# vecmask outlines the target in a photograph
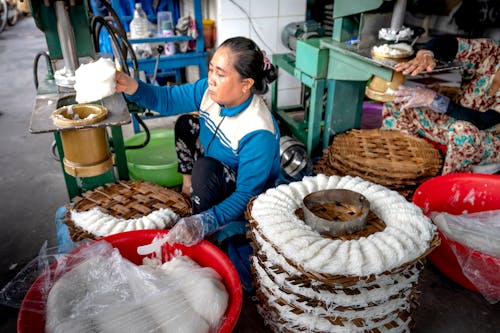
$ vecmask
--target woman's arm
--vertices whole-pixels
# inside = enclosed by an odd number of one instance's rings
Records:
[[[191,84],[185,84],[178,86],[157,86],[134,79],[122,73],[117,72],[116,77],[116,91],[125,93],[128,100],[148,109],[156,111],[163,115],[172,115],[190,112],[194,111],[198,111],[204,94],[208,86],[208,79],[202,79]]]
[[[438,37],[430,39],[422,48],[424,50],[428,50],[433,52],[435,59],[442,61],[448,62],[454,60],[458,52],[458,42],[457,38],[449,36],[444,36],[442,37]]]
[[[490,109],[484,112],[480,112],[470,108],[465,107],[453,102],[450,102],[447,109],[446,114],[458,120],[468,121],[479,129],[482,130],[490,128],[500,123],[500,113]]]

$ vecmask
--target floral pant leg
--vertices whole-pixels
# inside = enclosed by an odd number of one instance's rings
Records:
[[[195,162],[199,157],[203,156],[203,149],[199,140],[199,133],[200,129],[198,116],[193,114],[187,114],[179,117],[176,122],[174,131],[175,135],[175,141],[178,163],[178,172],[182,174],[191,174]]]
[[[458,121],[444,114],[439,114],[426,108],[416,108],[405,110],[401,110],[392,103],[385,103],[383,109],[383,115],[382,128],[387,129],[398,129],[405,133],[426,138],[432,141],[446,146],[447,148],[442,174],[469,171],[473,164],[493,162],[499,162],[500,138],[487,131],[478,130],[474,125],[464,121]]]
[[[470,171],[471,167],[476,164],[496,163],[500,163],[500,137],[488,131],[483,131],[466,121],[456,121],[453,126],[449,129],[448,136],[447,153],[443,169],[443,174],[459,171]]]

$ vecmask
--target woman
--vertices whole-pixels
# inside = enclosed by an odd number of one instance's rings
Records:
[[[497,42],[487,39],[466,39],[450,37],[442,37],[430,41],[423,49],[418,51],[415,58],[411,61],[397,64],[394,69],[406,75],[414,76],[424,71],[432,72],[436,65],[435,59],[445,61],[458,60],[464,62],[464,72],[461,88],[455,101],[432,90],[419,87],[413,88],[402,86],[395,94],[394,104],[386,103],[383,109],[383,127],[389,129],[398,129],[410,134],[427,138],[434,142],[445,145],[447,149],[442,174],[469,171],[474,168],[475,171],[494,172],[500,170],[500,132],[498,126],[500,120],[500,48]]]
[[[226,241],[231,259],[242,257],[244,261],[248,261],[249,247],[242,246],[241,241],[235,235],[246,234],[245,223],[243,216],[249,200],[275,184],[280,170],[279,135],[278,126],[260,95],[267,92],[269,83],[276,79],[275,68],[252,40],[242,37],[234,37],[222,43],[210,61],[208,79],[202,79],[192,84],[169,87],[153,86],[133,79],[121,73],[116,74],[116,90],[127,94],[128,99],[146,108],[154,110],[164,115],[186,114],[178,118],[175,126],[176,146],[179,162],[179,170],[183,175],[183,192],[191,195],[193,215],[182,219],[169,231],[168,238],[169,243],[180,243],[190,246],[215,233],[216,241]],[[241,256],[241,251],[248,252]],[[243,262],[242,266],[250,267]]]

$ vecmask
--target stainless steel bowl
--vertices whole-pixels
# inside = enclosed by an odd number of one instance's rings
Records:
[[[327,234],[331,236],[338,236],[353,233],[362,229],[365,227],[370,207],[369,201],[361,194],[350,190],[340,189],[331,189],[311,193],[303,199],[303,209],[305,222],[315,230],[321,234]]]

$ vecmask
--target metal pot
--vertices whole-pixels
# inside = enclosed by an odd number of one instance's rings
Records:
[[[312,170],[312,162],[308,155],[305,146],[301,142],[294,138],[289,136],[284,136],[280,138],[280,145],[281,167],[282,171],[286,174],[291,177],[295,177],[300,174],[303,175],[307,175],[311,174]]]

